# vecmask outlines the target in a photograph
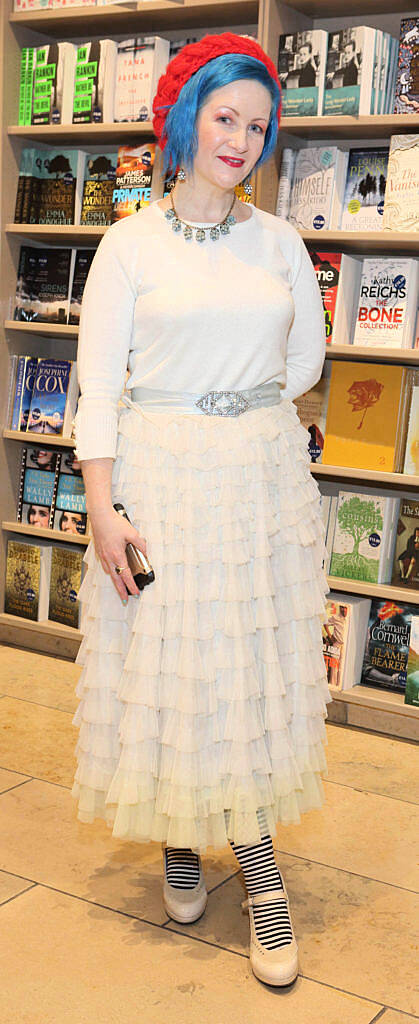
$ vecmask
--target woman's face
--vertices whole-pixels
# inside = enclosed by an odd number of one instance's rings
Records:
[[[269,92],[260,82],[245,79],[235,81],[212,92],[198,114],[197,121],[198,148],[194,159],[193,170],[194,176],[199,175],[219,188],[231,191],[238,184],[250,173],[262,153],[271,110],[271,98]]]
[[[37,455],[37,459],[36,459],[38,466],[44,468],[51,467],[54,456],[54,453],[48,450],[38,450]]]
[[[62,532],[69,532],[75,534],[80,532],[76,526],[82,522],[81,514],[66,512],[62,515],[61,528]]]
[[[49,509],[42,506],[36,505],[32,505],[28,517],[30,525],[38,526],[39,527],[48,528],[49,524],[49,519],[50,513]]]

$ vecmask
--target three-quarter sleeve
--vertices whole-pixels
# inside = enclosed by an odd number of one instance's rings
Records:
[[[91,265],[83,295],[80,321],[77,366],[80,395],[75,421],[76,453],[80,460],[107,457],[115,458],[117,441],[117,412],[118,402],[124,386],[131,339],[135,298],[135,290],[127,266],[127,260],[118,230],[120,223],[108,230],[99,245]]]
[[[324,310],[320,290],[311,260],[303,241],[296,231],[297,260],[292,283],[292,293],[294,301],[295,313],[288,337],[286,364],[287,376],[286,385],[282,392],[283,397],[293,400],[314,386],[321,376],[326,350],[326,336]]]

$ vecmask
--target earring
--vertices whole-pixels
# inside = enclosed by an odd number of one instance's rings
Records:
[[[247,196],[251,196],[253,192],[253,189],[251,184],[250,181],[249,181],[244,184],[244,191]]]
[[[181,181],[182,182],[186,180],[186,174],[184,168],[180,167],[177,174],[177,181]]]

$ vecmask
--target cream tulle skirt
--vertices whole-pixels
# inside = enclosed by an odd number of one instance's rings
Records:
[[[328,774],[325,756],[327,703],[331,701],[323,660],[321,630],[328,587],[322,564],[325,540],[317,484],[310,472],[306,430],[300,425],[294,404],[285,399],[277,406],[252,409],[235,418],[124,409],[119,420],[118,453],[113,472],[113,500],[122,500],[131,519],[147,542],[147,553],[157,579],[124,607],[90,544],[85,555],[87,570],[80,592],[83,638],[77,660],[83,667],[76,693],[80,700],[73,721],[80,729],[76,749],[78,763],[71,795],[78,800],[77,817],[84,822],[104,818],[115,837],[143,842],[156,841],[205,853],[206,847],[224,848],[229,839],[240,844],[257,843],[267,831],[274,837],[278,824],[299,823],[301,814],[324,803],[321,773]]]

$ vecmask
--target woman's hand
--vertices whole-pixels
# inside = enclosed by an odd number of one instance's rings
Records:
[[[141,537],[133,525],[115,511],[111,505],[88,512],[96,551],[105,572],[109,574],[123,604],[127,603],[128,593],[138,596],[140,592],[134,581],[132,574],[128,567],[122,574],[118,575],[115,571],[115,566],[127,566],[126,546],[129,541],[136,546],[147,556],[146,539]]]

